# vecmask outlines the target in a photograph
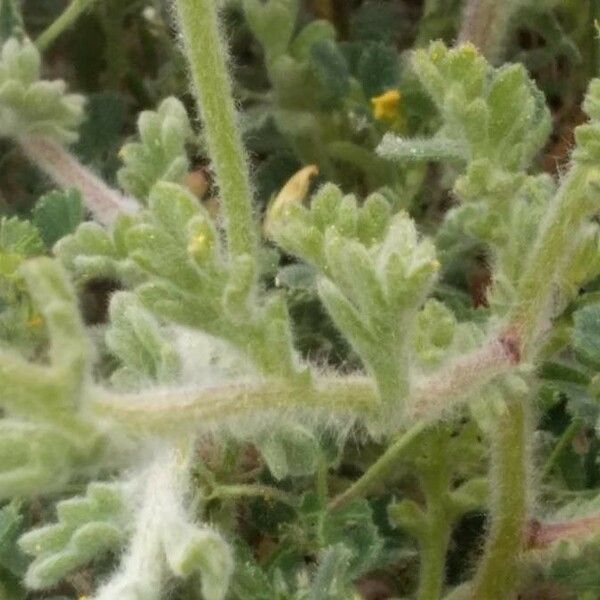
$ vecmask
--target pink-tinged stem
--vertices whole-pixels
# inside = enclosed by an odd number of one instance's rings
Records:
[[[581,540],[596,535],[600,533],[600,514],[595,514],[589,516],[569,521],[546,523],[535,520],[530,523],[529,528],[528,543],[527,545],[529,549],[543,549],[548,547],[554,543],[563,540]]]
[[[119,213],[133,213],[140,209],[139,203],[132,198],[126,196],[108,186],[98,177],[82,164],[62,146],[51,139],[39,136],[27,136],[19,139],[19,143],[26,156],[52,179],[57,184],[64,189],[74,188],[81,192],[86,206],[97,221],[103,224],[109,224],[113,222]]]
[[[504,334],[492,339],[485,345],[457,359],[439,372],[417,383],[414,387],[409,405],[407,409],[409,418],[413,420],[424,418],[437,418],[443,411],[453,407],[457,401],[470,392],[476,390],[507,370],[519,364],[521,360],[520,341],[517,331],[507,330]]]

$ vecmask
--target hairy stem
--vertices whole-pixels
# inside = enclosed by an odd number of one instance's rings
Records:
[[[220,387],[197,390],[169,390],[162,392],[151,391],[139,394],[121,394],[98,390],[91,397],[91,408],[96,414],[114,419],[131,428],[143,427],[156,431],[162,431],[187,429],[195,430],[202,427],[209,427],[251,414],[273,411],[297,410],[322,411],[341,415],[369,417],[379,405],[377,393],[371,381],[361,377],[340,379],[322,379],[314,388],[305,386],[299,387],[286,381],[274,380],[252,384],[231,384]]]
[[[437,486],[429,491],[425,489],[427,500],[427,533],[420,541],[420,561],[419,584],[417,595],[418,600],[438,600],[441,596],[444,584],[446,556],[451,533],[451,520],[448,515],[442,499],[448,490],[443,487]]]
[[[459,44],[469,42],[475,45],[488,60],[493,63],[498,62],[501,56],[511,17],[519,4],[519,0],[506,0],[502,2],[495,0],[466,0],[462,22],[457,41]]]
[[[561,540],[572,540],[576,541],[588,539],[597,536],[600,529],[600,514],[597,513],[567,521],[545,523],[534,520],[530,527],[530,534],[528,538],[528,549],[544,549]]]
[[[238,117],[233,99],[231,82],[229,77],[226,45],[220,28],[217,4],[214,0],[175,0],[186,53],[207,141],[209,153],[212,159],[226,222],[230,255],[254,254],[257,242],[257,228],[252,212],[252,192],[246,155],[237,123]]]
[[[40,52],[46,51],[56,40],[61,34],[75,24],[79,17],[97,1],[95,0],[72,0],[63,12],[40,34],[35,43]]]
[[[258,484],[239,484],[235,485],[218,485],[204,500],[250,497],[262,497],[266,499],[278,501],[289,505],[293,505],[294,501],[292,496],[284,491],[271,486]]]
[[[352,485],[346,490],[331,501],[329,505],[329,509],[335,509],[356,498],[362,497],[374,487],[387,479],[396,468],[399,458],[409,450],[419,438],[421,434],[429,425],[425,422],[419,422],[401,435],[395,440],[378,460]]]
[[[120,212],[132,213],[139,209],[139,204],[133,199],[125,196],[108,186],[99,178],[82,164],[60,144],[48,138],[37,136],[29,136],[18,139],[19,143],[26,156],[52,179],[58,185],[64,189],[75,188],[81,192],[86,206],[96,220],[103,224],[111,224]]]
[[[492,491],[491,524],[483,558],[475,578],[471,594],[472,600],[508,600],[512,598],[518,581],[517,573],[521,554],[524,547],[529,505],[529,466],[530,462],[528,438],[529,428],[526,400],[521,398],[515,398],[507,401],[505,414],[501,417],[492,446]]]
[[[314,387],[301,386],[275,379],[254,383],[227,384],[221,387],[194,389],[178,389],[161,392],[144,392],[139,394],[119,394],[98,389],[92,396],[92,407],[94,411],[135,427],[142,426],[155,430],[166,429],[196,428],[206,424],[237,417],[256,410],[295,409],[321,410],[371,419],[381,407],[377,391],[370,377],[350,376],[341,378],[316,378]],[[445,401],[456,403],[456,399],[465,399],[495,377],[510,370],[518,361],[505,337],[493,339],[477,350],[465,355],[433,375],[420,381],[409,395],[408,406],[420,406],[419,415],[428,420],[437,416]],[[393,431],[400,423],[389,422],[389,430]],[[417,425],[409,431],[416,431],[421,427]],[[395,444],[387,451],[394,453]]]
[[[506,372],[520,362],[520,341],[511,330],[497,337],[492,337],[488,342],[477,349],[458,358],[431,376],[415,384],[407,406],[407,412],[409,419],[414,420],[426,418],[430,419],[438,417],[443,411],[451,408],[456,405],[456,401],[473,391],[490,382],[493,378]]]

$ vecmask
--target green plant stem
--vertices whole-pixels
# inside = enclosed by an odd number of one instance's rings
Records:
[[[522,398],[515,398],[507,401],[505,414],[501,417],[492,446],[492,462],[491,483],[492,497],[490,530],[483,557],[474,580],[471,596],[472,600],[510,600],[519,581],[517,576],[520,558],[524,545],[529,506],[528,490],[529,486],[529,466],[530,462],[528,436],[529,429],[526,400]]]
[[[441,596],[444,583],[446,556],[451,533],[451,520],[441,499],[446,493],[447,489],[441,489],[436,497],[428,495],[427,508],[427,533],[420,541],[420,561],[419,584],[417,595],[418,600],[438,600]]]
[[[316,378],[314,388],[274,379],[254,384],[231,384],[220,387],[135,394],[120,394],[98,389],[91,394],[91,408],[95,413],[116,419],[125,426],[144,427],[154,430],[196,428],[207,422],[214,423],[220,420],[238,417],[256,410],[284,409],[295,410],[302,409],[327,411],[364,418],[376,417],[381,408],[378,392],[370,378],[357,376],[339,378]],[[447,367],[416,384],[408,399],[408,406],[414,405],[423,419],[431,420],[432,416],[436,416],[444,402],[456,404],[457,397],[464,399],[495,377],[510,370],[515,364],[498,338],[493,338],[478,349],[461,357]],[[386,424],[392,432],[399,425],[392,420]],[[396,443],[402,447],[402,436]],[[394,453],[395,443],[388,451]],[[417,429],[417,425],[404,435]]]
[[[458,37],[458,44],[470,42],[475,45],[486,58],[492,63],[497,63],[501,59],[503,47],[512,15],[519,4],[519,0],[506,0],[502,2],[495,0],[466,0],[461,26]]]
[[[447,452],[448,446],[444,436],[438,436],[434,434],[427,439],[428,447],[426,453],[429,457],[427,468],[423,467],[420,474],[420,481],[426,503],[426,510],[424,518],[424,530],[419,537],[420,557],[419,585],[417,593],[417,600],[439,600],[444,586],[446,557],[453,524],[456,516],[452,510],[449,500],[449,491],[451,487],[454,466],[448,459]]]
[[[329,509],[335,509],[356,498],[362,497],[375,486],[385,480],[397,467],[399,458],[408,451],[419,438],[421,434],[429,425],[427,422],[419,422],[401,435],[393,442],[379,459],[352,485],[346,490],[331,501],[329,505]]]
[[[209,151],[214,167],[219,194],[225,217],[230,255],[255,254],[257,242],[257,229],[252,212],[252,192],[246,155],[237,123],[238,117],[233,98],[231,81],[229,77],[226,45],[220,29],[217,3],[213,0],[175,0],[182,34]]]
[[[204,425],[208,426],[264,411],[322,411],[327,414],[335,413],[339,415],[367,418],[372,416],[379,406],[378,396],[375,387],[368,378],[357,377],[341,379],[323,378],[315,387],[297,386],[286,381],[272,380],[255,384],[232,384],[219,387],[196,390],[175,389],[162,392],[150,392],[138,394],[121,394],[99,389],[92,393],[89,406],[97,415],[113,419],[127,427],[135,429],[142,427],[151,431],[196,430]]]
[[[581,422],[579,419],[575,418],[563,432],[556,445],[547,460],[543,468],[542,474],[542,478],[545,478],[549,476],[553,470],[557,462],[567,447],[581,429]]]
[[[236,485],[218,485],[210,495],[205,500],[232,498],[249,497],[263,497],[267,499],[279,501],[290,505],[294,504],[292,497],[285,492],[271,486],[254,484],[240,484]]]
[[[37,47],[40,52],[46,51],[56,40],[64,32],[75,24],[79,17],[94,4],[97,0],[72,0],[65,10],[39,35],[35,42]]]

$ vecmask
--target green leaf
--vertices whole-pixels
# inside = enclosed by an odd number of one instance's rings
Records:
[[[234,566],[231,550],[220,534],[206,527],[201,528],[184,521],[173,523],[163,535],[163,541],[166,559],[174,575],[181,577],[188,577],[196,572],[201,574],[201,588],[204,600],[223,600],[228,590],[229,582]]]
[[[586,306],[579,310],[574,315],[573,344],[576,351],[589,362],[600,369],[600,303]]]
[[[178,99],[171,97],[164,100],[156,111],[143,111],[138,119],[139,142],[132,142],[125,145],[119,154],[125,165],[117,174],[120,185],[129,193],[139,199],[145,201],[154,185],[160,181],[181,183],[189,168],[189,162],[186,150],[186,143],[191,140],[193,133],[186,109]]]
[[[33,209],[33,222],[39,230],[47,247],[51,247],[60,239],[69,234],[74,232],[78,225],[84,220],[84,207],[81,195],[76,189],[67,191],[55,191],[42,196]]]
[[[344,56],[335,43],[329,40],[323,40],[311,45],[310,60],[311,70],[319,82],[321,87],[320,98],[323,105],[327,107],[338,107],[350,92],[350,72]]]
[[[366,500],[356,500],[338,509],[327,513],[322,526],[322,535],[323,543],[327,546],[333,546],[341,544],[350,551],[351,557],[347,558],[348,566],[352,579],[355,579],[374,565],[382,549],[382,540],[377,527],[374,522],[372,509]]]
[[[107,347],[119,358],[124,366],[112,375],[112,381],[135,387],[142,381],[153,381],[161,383],[168,383],[174,381],[180,371],[180,361],[171,341],[153,316],[143,308],[134,294],[120,291],[111,298],[110,311],[110,326],[106,333]]]
[[[251,30],[263,47],[268,60],[274,59],[285,53],[291,40],[295,25],[298,11],[298,0],[268,0],[264,2],[260,0],[243,0],[243,7],[245,15]]]
[[[315,20],[306,25],[298,34],[293,41],[290,47],[290,54],[299,61],[304,61],[310,59],[311,50],[314,44],[324,41],[329,41],[334,42],[336,37],[336,32],[334,27],[328,20]]]
[[[125,505],[121,488],[114,484],[91,483],[88,487],[86,496],[74,498],[59,502],[57,506],[58,523],[41,527],[27,533],[20,538],[19,545],[26,553],[35,557],[26,574],[25,581],[30,589],[42,589],[52,587],[68,574],[86,564],[98,556],[117,550],[126,539],[128,513]]]
[[[34,256],[43,252],[43,243],[38,229],[29,222],[15,217],[8,218],[3,216],[0,220],[0,252],[5,253],[15,254],[23,258]]]
[[[305,427],[288,423],[284,423],[279,425],[275,431],[267,432],[258,439],[257,444],[260,451],[274,477],[279,480],[289,477],[297,477],[311,475],[316,467],[319,455],[319,445],[314,435]]]
[[[319,564],[313,579],[308,598],[310,600],[337,600],[343,598],[351,598],[353,593],[352,579],[357,575],[351,571],[351,567],[353,560],[353,552],[342,543],[338,543],[325,549],[319,556]]]
[[[38,50],[27,38],[22,41],[12,38],[4,43],[0,52],[0,105],[3,117],[0,123],[0,135],[17,138],[26,134],[44,135],[55,139],[60,142],[69,143],[77,140],[77,127],[82,123],[84,99],[80,95],[66,94],[64,81],[51,81],[40,80],[41,59]]]
[[[3,43],[10,38],[14,36],[21,36],[24,32],[24,24],[19,0],[2,0],[0,3],[0,43]]]
[[[86,107],[86,117],[80,128],[80,136],[75,148],[76,154],[86,164],[92,164],[97,167],[112,180],[118,164],[116,155],[122,140],[123,131],[126,120],[126,110],[125,99],[119,94],[112,92],[102,92],[89,95]]]
[[[53,250],[66,268],[72,272],[77,278],[85,281],[96,278],[116,279],[128,284],[137,283],[144,279],[144,275],[132,259],[128,257],[125,241],[127,234],[137,223],[136,218],[126,215],[119,215],[111,232],[95,222],[84,222],[77,228],[75,232],[60,239]]]
[[[26,570],[28,560],[17,545],[17,540],[23,527],[23,518],[21,514],[17,502],[13,502],[0,509],[0,566],[19,579],[23,576]]]
[[[356,75],[362,86],[365,94],[367,98],[372,98],[381,94],[388,90],[396,88],[399,82],[399,59],[398,55],[394,49],[380,43],[369,43],[361,55],[357,67],[357,71]]]

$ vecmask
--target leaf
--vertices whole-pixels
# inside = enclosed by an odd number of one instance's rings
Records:
[[[112,381],[119,381],[134,386],[139,385],[140,380],[145,380],[166,383],[173,382],[180,370],[179,356],[164,331],[162,331],[156,319],[142,307],[134,294],[123,292],[119,292],[112,297],[110,307],[110,325],[106,333],[107,347],[121,360],[123,367],[113,374]]]
[[[40,55],[35,46],[28,40],[19,41],[11,37],[2,47],[0,54],[0,105],[3,117],[0,123],[0,135],[17,138],[26,134],[45,135],[65,144],[77,140],[77,127],[82,123],[84,100],[82,96],[66,93],[64,81],[46,81],[40,79]]]
[[[274,477],[279,480],[289,477],[297,477],[311,475],[316,467],[319,454],[319,446],[315,437],[306,427],[289,423],[283,423],[274,431],[267,432],[261,436],[257,442],[258,447],[270,470]]]
[[[127,512],[121,488],[116,484],[91,483],[88,487],[86,495],[59,502],[57,506],[58,523],[31,530],[19,539],[19,547],[28,554],[35,557],[26,574],[25,581],[30,589],[42,589],[52,587],[68,574],[86,564],[95,558],[108,552],[118,549],[125,540],[127,529]]]
[[[78,225],[84,220],[84,207],[81,195],[77,190],[51,192],[41,197],[36,204],[33,210],[33,222],[40,232],[47,247],[51,247],[60,239],[69,234],[74,232]]]
[[[0,509],[0,567],[6,570],[19,579],[23,576],[26,570],[28,560],[17,545],[17,540],[22,529],[23,519],[17,503],[13,502]]]
[[[118,181],[126,192],[145,202],[154,185],[159,181],[181,183],[189,168],[189,162],[186,150],[186,143],[191,140],[193,133],[186,109],[178,99],[171,97],[161,102],[156,111],[145,111],[140,114],[138,122],[139,141],[128,143],[121,149],[120,156],[124,163],[117,175]]]
[[[14,36],[19,36],[23,34],[24,30],[24,24],[19,0],[2,0],[0,3],[0,43],[4,43],[8,39]]]
[[[366,500],[355,500],[341,508],[328,512],[324,519],[322,527],[322,535],[323,543],[327,546],[334,546],[341,543],[352,553],[346,559],[351,576],[353,580],[357,579],[361,574],[369,569],[376,563],[378,556],[382,549],[383,542],[373,519],[373,511]]]
[[[207,527],[198,527],[190,523],[183,521],[172,523],[167,532],[163,533],[163,541],[167,562],[174,575],[185,578],[197,572],[201,573],[201,587],[204,600],[223,600],[228,590],[230,578],[234,568],[233,557],[229,547],[221,535]]]
[[[125,125],[126,115],[125,101],[121,95],[113,92],[101,92],[87,96],[86,117],[80,128],[80,137],[75,149],[77,154],[84,163],[97,165],[111,180],[114,176],[114,172],[118,166],[118,162],[115,156],[121,142],[123,129]]]
[[[372,98],[381,94],[386,91],[397,87],[399,80],[399,58],[397,53],[391,48],[380,43],[370,43],[362,53],[358,62],[356,75],[362,86],[365,94],[367,98]]]
[[[245,15],[251,30],[263,47],[268,60],[275,58],[286,52],[294,30],[298,11],[298,0],[268,0],[264,3],[260,0],[243,0],[243,7]]]
[[[352,572],[351,568],[353,556],[353,552],[342,543],[339,543],[324,550],[319,557],[319,564],[310,589],[309,600],[337,600],[343,598],[350,598],[352,593],[352,580],[356,574]]]
[[[594,304],[583,307],[574,314],[573,344],[576,351],[585,359],[600,369],[600,304]]]
[[[324,106],[331,107],[338,107],[350,91],[350,72],[344,56],[335,43],[329,40],[323,40],[311,45],[310,60],[311,70],[319,82],[321,87],[320,99]]]
[[[25,258],[37,255],[43,252],[43,244],[38,229],[29,222],[20,219],[16,217],[3,217],[0,220],[0,252],[15,254]]]

